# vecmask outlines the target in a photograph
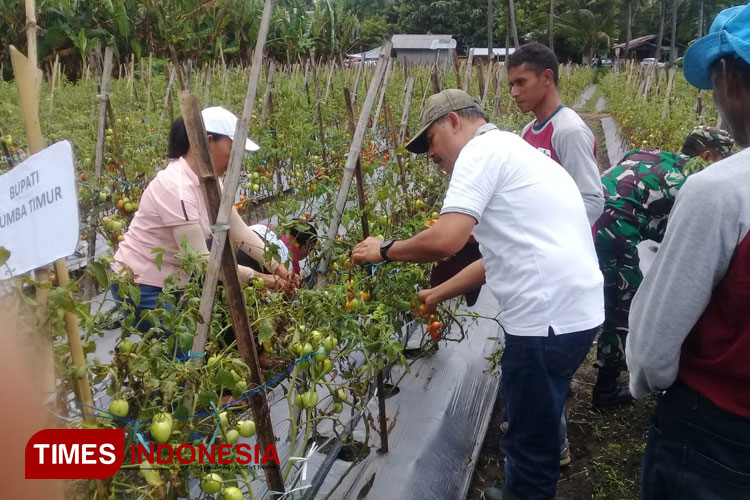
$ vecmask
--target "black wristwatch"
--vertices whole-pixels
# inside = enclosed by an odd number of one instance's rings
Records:
[[[392,240],[387,240],[382,243],[380,247],[380,254],[383,259],[384,262],[388,262],[392,260],[387,256],[388,249],[389,250],[395,241],[395,240],[390,239]]]

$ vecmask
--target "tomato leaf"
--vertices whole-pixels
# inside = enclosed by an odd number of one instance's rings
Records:
[[[8,250],[4,247],[0,246],[0,266],[5,264],[8,260],[11,254],[9,250]]]
[[[101,262],[93,261],[88,268],[88,269],[91,274],[96,280],[100,286],[106,289],[109,288],[109,282],[106,270],[104,266]]]
[[[157,254],[155,255],[155,259],[154,261],[156,265],[158,270],[160,271],[162,266],[163,260],[163,253],[164,255],[166,249],[157,247],[152,249],[152,253]]]
[[[198,401],[199,405],[204,406],[209,406],[212,401],[218,404],[220,399],[218,394],[216,391],[202,390],[199,394]]]
[[[226,387],[232,387],[235,385],[235,381],[233,375],[227,370],[221,367],[213,377],[213,382],[219,385]]]
[[[138,373],[146,373],[149,369],[149,363],[148,359],[142,356],[139,356],[131,361],[129,365],[131,372]]]

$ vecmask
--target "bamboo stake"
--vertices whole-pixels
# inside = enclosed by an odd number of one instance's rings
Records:
[[[379,117],[381,110],[384,101],[388,83],[392,70],[392,58],[389,57],[386,70],[381,89],[380,96],[376,110],[371,130],[374,134],[378,123]]]
[[[197,167],[202,171],[199,176],[202,186],[214,186],[204,191],[210,218],[217,228],[228,225],[244,156],[244,146],[254,106],[261,69],[264,49],[273,8],[273,0],[265,0],[251,68],[242,117],[238,121],[225,180],[223,195],[219,201],[219,185],[211,164],[207,140],[196,98],[193,94],[182,93],[180,101],[191,144],[195,146],[199,159]],[[244,297],[237,272],[236,257],[231,245],[227,245],[228,231],[216,231],[208,266],[208,271],[204,279],[204,292],[201,300],[200,311],[204,321],[198,324],[192,347],[192,353],[204,353],[220,269],[228,300],[239,351],[251,370],[251,382],[257,386],[263,384],[262,373],[255,345],[252,339]],[[258,428],[258,439],[260,446],[264,449],[275,441],[265,392],[258,392],[250,401]],[[281,495],[284,491],[284,486],[279,467],[266,465],[265,476],[269,489]],[[203,358],[193,358],[192,362],[200,364]]]
[[[111,47],[107,46],[105,50],[102,78],[98,97],[99,101],[99,116],[97,138],[94,165],[95,172],[94,173],[96,178],[101,178],[104,150],[107,104],[109,100],[109,91],[113,56]],[[99,219],[99,214],[98,205],[95,205],[94,211],[89,218],[89,229],[87,239],[88,243],[86,265],[90,266],[94,259],[96,247],[96,231]],[[93,275],[87,274],[84,285],[84,300],[89,301],[93,297],[95,285]]]
[[[316,113],[319,129],[319,139],[321,146],[323,163],[328,165],[328,159],[326,145],[325,132],[323,124],[322,110],[321,103],[320,92],[317,75],[317,64],[313,57],[315,57],[314,52],[310,55],[313,60],[310,65],[311,69],[316,100]]]
[[[331,87],[332,79],[335,67],[335,63],[332,59],[329,63],[329,70],[327,79],[325,95],[324,100],[326,100],[327,101]]]
[[[208,65],[205,72],[205,85],[203,103],[204,108],[210,106],[210,92],[212,76],[212,65]]]
[[[494,111],[496,116],[498,120],[502,120],[502,86],[505,75],[506,69],[504,64],[502,65],[499,64],[500,68],[499,69],[497,83],[495,91],[494,102]]]
[[[479,93],[477,94],[481,97],[484,93],[485,89],[484,72],[483,63],[480,61],[477,65],[477,80]]]
[[[355,77],[355,81],[353,87],[352,96],[352,100],[353,104],[356,104],[359,85],[364,64],[364,62],[359,62],[358,69]]]
[[[170,103],[170,93],[175,79],[176,73],[176,67],[173,66],[171,70],[164,100],[163,108],[162,109],[159,120],[159,133],[161,130],[161,125],[163,121],[165,112],[168,104]],[[171,116],[170,121],[171,123]]]
[[[669,107],[669,101],[676,73],[676,71],[674,68],[670,68],[666,92],[665,97],[663,102],[661,118],[662,120],[666,119],[668,113]]]
[[[10,46],[11,60],[18,89],[30,153],[34,154],[42,150],[43,146],[39,118],[40,91],[43,76],[37,65],[36,59],[28,59],[13,46]],[[43,392],[54,392],[54,364],[51,339],[47,328],[41,328],[39,337],[35,341],[39,363],[38,377]],[[67,310],[64,315],[70,351],[74,366],[80,368],[85,367],[85,356],[81,344],[77,318],[73,312]],[[85,405],[94,406],[88,376],[76,380],[77,397]],[[47,302],[48,292],[47,288],[37,287],[37,299],[40,314],[43,319],[42,324],[46,324],[47,316]],[[65,286],[69,281],[65,259],[58,259],[55,264],[58,279],[61,286]],[[34,1],[30,0],[26,5],[29,30],[34,29],[34,39],[36,26]],[[35,274],[38,281],[48,281],[49,277],[48,270],[45,268]],[[82,409],[84,422],[94,423],[94,415]],[[36,40],[29,44],[36,58]]]
[[[399,127],[399,132],[398,143],[399,145],[403,144],[407,134],[409,113],[415,80],[413,76],[409,76],[406,81],[402,114]]]
[[[494,62],[491,58],[488,67],[488,71],[486,76],[486,80],[484,83],[484,89],[481,95],[481,104],[483,108],[485,103],[486,103],[489,92],[491,77],[494,72]]]
[[[455,74],[456,82],[455,88],[462,88],[461,78],[460,73],[460,65],[457,53],[454,49],[454,51],[452,51],[453,58],[452,56],[453,61]]]
[[[276,65],[275,61],[271,60],[269,66],[267,74],[266,87],[265,87],[261,116],[259,122],[261,127],[265,122],[267,115],[268,117],[271,97],[273,89],[273,80],[275,72]]]
[[[48,114],[51,115],[53,111],[53,106],[55,90],[59,68],[59,54],[56,54],[54,63],[52,69],[52,76],[51,85],[50,98],[49,109]],[[0,68],[0,75],[2,75],[2,71]]]
[[[149,53],[148,63],[147,84],[147,108],[155,110],[155,102],[152,95],[151,91],[152,77],[152,55],[153,54]]]
[[[463,83],[463,90],[468,93],[469,89],[470,80],[473,67],[474,50],[470,48],[469,55],[467,61],[466,74],[465,79]]]
[[[331,246],[337,235],[343,211],[348,195],[355,169],[357,158],[359,158],[368,120],[370,114],[387,66],[387,61],[390,57],[392,42],[389,40],[382,45],[375,75],[371,80],[367,94],[359,117],[346,162],[341,186],[339,190],[334,213],[328,231],[324,249],[322,253],[323,257],[320,264],[321,271],[317,278],[317,287],[321,288],[325,282],[325,274],[329,266],[331,255]]]

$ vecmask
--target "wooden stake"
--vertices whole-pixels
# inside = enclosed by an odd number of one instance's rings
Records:
[[[58,72],[59,64],[59,54],[56,54],[54,63],[52,69],[52,74],[50,96],[50,100],[48,114],[51,115],[53,111],[53,104],[54,98],[55,88],[57,81]],[[0,78],[3,72],[0,69]]]
[[[470,48],[468,59],[467,58],[466,74],[465,79],[463,83],[463,90],[468,93],[469,92],[470,80],[473,67],[474,50]]]
[[[367,95],[363,104],[362,111],[359,117],[346,162],[341,186],[339,190],[334,213],[328,230],[324,248],[322,253],[323,257],[320,264],[321,270],[317,278],[317,285],[320,289],[325,283],[325,274],[328,269],[331,257],[331,246],[337,235],[341,219],[351,185],[351,182],[355,172],[356,162],[360,155],[368,120],[370,114],[387,66],[387,61],[390,57],[392,42],[389,40],[382,45],[375,76],[371,79]]]
[[[104,62],[102,73],[102,78],[98,96],[99,102],[99,116],[97,138],[94,165],[96,179],[101,177],[104,152],[107,104],[109,100],[109,92],[113,54],[111,49],[108,45],[105,49]],[[94,259],[96,247],[96,231],[99,221],[99,214],[98,205],[95,204],[95,208],[89,219],[89,231],[87,237],[88,246],[86,262],[87,266],[91,265]],[[94,294],[95,282],[92,275],[87,274],[84,285],[84,300],[90,301]]]
[[[213,169],[208,151],[207,137],[204,129],[197,99],[193,94],[181,93],[180,102],[191,146],[195,148],[198,163],[199,175],[211,221],[217,227],[224,227],[228,225],[244,156],[244,146],[253,110],[273,6],[273,0],[265,0],[248,85],[242,116],[238,121],[225,180],[223,196],[219,200],[219,185]],[[250,329],[244,297],[237,270],[236,257],[231,245],[227,245],[228,230],[216,231],[209,259],[208,271],[204,279],[204,293],[201,299],[200,311],[204,321],[198,324],[192,347],[193,354],[204,352],[220,269],[230,309],[239,351],[247,365],[251,368],[251,383],[258,387],[263,384],[262,371]],[[275,443],[275,439],[265,392],[261,391],[250,399],[258,430],[258,442],[262,449]],[[264,472],[269,489],[280,494],[284,493],[284,484],[279,467],[267,463]],[[193,358],[194,363],[201,363],[202,358]]]
[[[376,129],[378,123],[379,117],[381,110],[384,101],[388,83],[392,70],[392,58],[389,57],[386,70],[381,89],[380,96],[374,117],[371,129],[373,133]]]
[[[498,120],[502,120],[502,86],[505,74],[506,69],[504,64],[500,66],[495,92],[494,101],[494,111],[496,116]]]
[[[273,80],[275,72],[276,65],[275,61],[271,60],[269,66],[267,74],[266,86],[265,88],[263,102],[260,119],[259,122],[261,127],[264,124],[269,112],[269,108],[273,87]]]
[[[663,102],[661,118],[662,120],[666,119],[668,113],[669,107],[669,101],[676,73],[676,71],[674,68],[670,68],[667,73],[669,73],[667,87],[664,100]]]
[[[483,63],[480,61],[477,65],[477,78],[479,94],[480,98],[485,92],[485,88],[484,73]]]
[[[462,88],[461,78],[460,73],[460,65],[457,53],[455,50],[452,51],[454,68],[455,73],[456,83],[455,88]]]
[[[402,145],[408,132],[408,123],[409,113],[415,80],[413,76],[409,76],[406,81],[404,95],[404,101],[401,119],[400,122],[399,127],[398,146]]]

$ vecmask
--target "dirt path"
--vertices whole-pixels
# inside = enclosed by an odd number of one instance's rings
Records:
[[[603,413],[595,412],[591,406],[591,390],[596,377],[596,372],[592,365],[596,350],[594,345],[587,359],[575,375],[569,400],[568,429],[572,463],[561,471],[557,500],[634,500],[638,498],[641,460],[650,418],[654,407],[654,398]],[[504,477],[503,467],[504,459],[499,449],[502,402],[498,399],[467,498],[471,500],[483,500],[483,488],[503,483]],[[597,145],[597,159],[600,172],[606,171],[610,166],[601,119],[609,115],[582,111],[581,116],[595,134]]]

